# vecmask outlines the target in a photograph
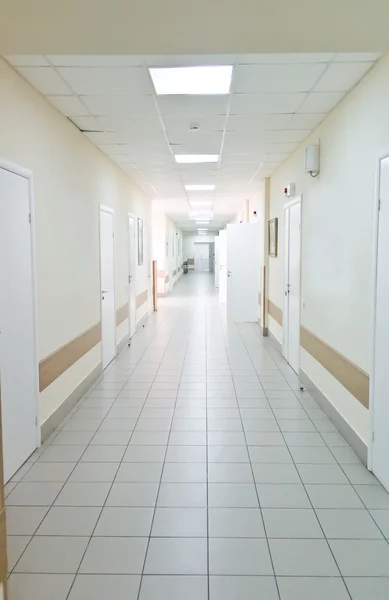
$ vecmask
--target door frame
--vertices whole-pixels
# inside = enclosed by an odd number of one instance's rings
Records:
[[[131,283],[129,279],[131,276],[134,283],[135,305],[136,306],[137,291],[136,290],[138,259],[137,255],[138,247],[137,216],[133,213],[129,212],[127,214],[127,280],[128,290],[127,294],[128,314],[128,327],[129,341],[135,336],[137,328],[137,308],[135,314],[135,323],[133,335],[131,335],[131,328],[130,305],[130,295]],[[134,219],[134,239],[135,237],[134,248],[135,256],[134,263],[135,267],[133,276],[130,273],[130,231],[129,220],[130,218]]]
[[[32,171],[10,162],[3,160],[0,156],[0,168],[27,179],[29,188],[29,208],[31,216],[30,233],[31,263],[32,283],[33,323],[34,340],[33,347],[34,361],[35,365],[34,374],[35,385],[34,386],[36,442],[38,448],[41,444],[40,404],[39,364],[38,341],[38,324],[37,301],[37,280],[35,230],[35,212],[34,189],[34,183]]]
[[[370,364],[369,391],[369,432],[367,464],[369,470],[373,471],[374,463],[374,410],[375,406],[374,389],[375,354],[376,334],[376,313],[377,291],[378,267],[379,231],[379,210],[381,174],[381,163],[384,159],[389,158],[389,148],[379,153],[376,162],[375,190],[373,214],[373,245],[372,278],[372,298],[371,321],[371,327]]]
[[[99,265],[99,270],[100,278],[99,276],[100,290],[100,307],[101,329],[101,357],[103,361],[103,349],[102,326],[103,315],[102,296],[102,284],[101,261],[101,226],[100,215],[101,211],[106,212],[113,215],[113,276],[114,284],[113,289],[114,325],[115,353],[117,356],[117,331],[116,308],[116,295],[115,291],[116,283],[116,274],[115,270],[116,262],[116,257],[115,244],[116,232],[115,213],[113,209],[107,206],[100,203],[99,206]]]
[[[283,277],[283,290],[284,294],[282,320],[282,355],[289,364],[289,312],[287,308],[289,304],[289,294],[286,293],[286,288],[287,270],[286,266],[287,262],[287,258],[289,258],[289,249],[285,243],[287,230],[286,226],[287,224],[286,211],[296,204],[300,204],[300,275],[299,298],[299,331],[301,328],[301,278],[302,254],[301,250],[302,234],[302,204],[303,196],[301,195],[294,198],[290,201],[284,204],[284,254]],[[300,348],[299,350],[299,367],[300,365]],[[289,241],[289,230],[288,232],[288,243]]]

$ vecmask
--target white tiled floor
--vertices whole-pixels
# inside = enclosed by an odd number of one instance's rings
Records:
[[[387,600],[389,596],[389,496],[364,467],[308,393],[300,391],[297,377],[255,324],[226,324],[209,275],[184,275],[172,296],[162,301],[160,310],[76,407],[62,425],[7,486],[7,502],[10,600],[188,600]]]

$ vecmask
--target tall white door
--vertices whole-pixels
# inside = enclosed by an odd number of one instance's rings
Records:
[[[389,227],[389,156],[380,162],[380,207],[378,223],[378,237],[376,283],[375,325],[374,340],[374,363],[372,371],[373,411],[373,423],[374,439],[372,447],[372,470],[389,492],[389,406],[388,383],[389,306],[389,239],[388,235]]]
[[[301,238],[301,200],[300,198],[285,207],[284,217],[284,241],[285,245],[284,268],[284,300],[283,323],[283,355],[297,374],[299,370],[300,344],[300,264],[301,260],[300,256]]]
[[[136,233],[136,222],[135,217],[129,215],[128,220],[129,262],[128,289],[129,317],[129,335],[131,339],[134,336],[136,331],[136,280],[137,258]]]
[[[227,299],[227,236],[227,232],[224,230],[219,232],[219,302],[225,303]]]
[[[101,304],[102,326],[102,357],[103,369],[116,357],[116,319],[114,289],[114,215],[112,211],[104,207],[100,207],[100,255],[101,277]]]
[[[202,243],[204,242],[199,243],[195,242],[195,271],[209,271],[209,243]]]
[[[30,207],[29,180],[10,171],[0,168],[0,386],[2,413],[4,472],[5,481],[9,480],[37,447],[37,406],[38,380],[34,318],[34,286],[32,258],[32,234],[30,222]]]
[[[215,287],[219,289],[219,271],[220,267],[219,252],[219,237],[215,237]]]
[[[258,296],[259,290],[259,255],[260,245],[259,228],[257,224],[247,224],[233,224],[227,225],[227,263],[228,267],[227,274],[227,320],[237,322],[258,322],[259,316]]]

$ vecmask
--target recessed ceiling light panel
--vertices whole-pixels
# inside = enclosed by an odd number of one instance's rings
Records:
[[[201,154],[192,155],[190,154],[176,154],[175,157],[176,163],[182,164],[185,163],[217,163],[219,160],[219,155]]]
[[[228,65],[223,66],[206,66],[151,68],[149,70],[154,86],[157,95],[224,95],[230,93],[231,80],[233,67]]]
[[[185,186],[186,191],[211,191],[215,189],[215,185],[209,184],[200,185],[194,184],[190,184]]]

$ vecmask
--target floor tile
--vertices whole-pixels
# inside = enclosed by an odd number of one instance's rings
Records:
[[[364,465],[360,464],[341,464],[342,468],[348,479],[352,484],[373,485],[381,486],[380,483],[373,473],[369,472]]]
[[[62,431],[53,439],[52,445],[59,446],[69,446],[73,445],[77,446],[88,445],[95,433],[94,431]]]
[[[105,462],[110,463],[119,463],[123,458],[126,449],[126,445],[118,446],[95,446],[90,445],[86,449],[82,457],[81,458],[81,462],[97,463],[101,463]]]
[[[103,506],[111,486],[111,483],[71,482],[67,482],[58,496],[55,502],[55,506]]]
[[[210,538],[209,543],[209,565],[210,575],[272,575],[273,571],[267,544],[266,540],[256,539],[223,538]]]
[[[166,454],[166,463],[176,463],[195,462],[197,463],[202,462],[206,462],[207,453],[205,446],[168,446]]]
[[[360,499],[351,485],[332,485],[334,484],[323,485],[317,484],[319,485],[306,485],[306,490],[314,508],[346,508],[350,509],[359,508],[364,508]]]
[[[167,483],[205,483],[207,480],[207,473],[206,462],[200,463],[165,463],[162,476],[162,482]]]
[[[293,483],[300,484],[300,479],[299,474],[296,468],[293,464],[286,464],[254,463],[252,466],[256,483]]]
[[[169,444],[171,446],[201,446],[206,445],[206,432],[190,431],[173,431],[170,433]]]
[[[387,542],[383,540],[330,540],[329,544],[343,576],[389,577],[389,546]]]
[[[263,523],[260,511],[254,508],[209,508],[209,537],[246,538],[261,538],[265,537]]]
[[[132,433],[129,431],[104,431],[98,430],[90,443],[92,447],[93,446],[127,446],[130,440]]]
[[[163,482],[160,486],[157,505],[160,507],[204,507],[207,505],[207,491],[206,484],[202,483],[167,483]]]
[[[89,538],[85,537],[61,537],[57,536],[43,537],[36,536],[31,541],[15,568],[15,572],[26,573],[76,573],[81,561],[83,555],[88,544]]]
[[[119,507],[123,506],[134,507],[154,507],[156,502],[159,484],[157,483],[114,483],[109,493],[106,503],[107,506],[115,506]]]
[[[118,463],[94,463],[80,462],[74,469],[69,478],[69,482],[105,482],[112,483],[119,467]]]
[[[253,475],[251,465],[247,463],[210,463],[208,467],[208,481],[211,483],[253,483]]]
[[[277,600],[279,598],[274,578],[269,576],[210,576],[210,600]]]
[[[246,441],[245,436],[243,432],[215,431],[208,431],[207,435],[208,445],[211,446],[246,446]]]
[[[286,447],[270,446],[250,446],[249,449],[250,458],[252,463],[292,463],[292,459],[289,451]]]
[[[89,600],[89,598],[95,600],[106,600],[106,598],[111,597],[115,600],[137,600],[141,577],[136,575],[102,575],[77,575],[75,580],[68,600]]]
[[[310,449],[313,447],[324,447],[325,443],[322,437],[319,433],[309,433],[289,432],[285,432],[284,436],[286,444],[291,448],[298,447],[309,447]],[[308,456],[312,456],[311,452]],[[292,451],[292,456],[294,456]]]
[[[389,540],[389,510],[385,510],[381,509],[382,510],[371,510],[370,513],[376,523],[381,530],[384,536]]]
[[[331,448],[332,452],[337,461],[341,464],[361,464],[358,457],[351,448],[347,446],[343,447],[337,447],[335,446]],[[340,435],[338,434],[331,434],[334,435]]]
[[[150,533],[154,510],[153,508],[125,507],[105,507],[102,511],[94,533],[95,536],[121,537],[148,537]]]
[[[300,477],[304,484],[346,484],[350,483],[339,465],[321,464],[298,464],[297,467]]]
[[[316,577],[323,576],[339,576],[339,572],[331,553],[325,540],[307,539],[270,539],[269,544],[276,576],[312,576]]]
[[[389,494],[382,486],[372,485],[355,485],[354,488],[361,499],[365,505],[369,509],[389,509]]]
[[[116,475],[115,482],[154,482],[159,483],[161,479],[163,464],[161,463],[129,463],[122,463],[119,468]]]
[[[18,574],[14,573],[8,581],[8,594],[10,599],[21,600],[41,600],[45,599],[54,600],[66,600],[70,589],[74,579],[74,575],[52,574]]]
[[[147,575],[203,575],[207,573],[207,540],[204,538],[151,538],[148,549],[145,565],[144,573]]]
[[[201,537],[203,538],[207,536],[207,508],[163,508],[157,507],[155,513],[151,535],[154,537]]]
[[[312,508],[308,497],[302,484],[258,484],[257,489],[261,508]]]
[[[143,567],[147,546],[147,538],[115,537],[93,537],[90,542],[81,564],[79,572],[82,574],[141,574]]]
[[[341,577],[278,577],[277,579],[281,600],[300,600],[304,599],[311,600],[349,600],[349,595]]]
[[[263,508],[262,513],[266,529],[266,533],[269,538],[302,538],[306,539],[311,538],[319,539],[324,537],[322,530],[313,510],[311,509],[271,509]]]
[[[210,446],[208,449],[208,462],[233,463],[240,463],[249,462],[249,455],[246,446]]]
[[[350,577],[346,577],[345,582],[353,600],[387,600],[389,593],[389,578],[382,578]]]
[[[7,535],[7,562],[8,572],[11,572],[14,568],[19,559],[26,548],[31,539],[31,536],[17,536]]]
[[[367,510],[363,509],[345,510],[329,509],[331,510],[317,509],[316,513],[327,538],[332,539],[379,539],[383,537]]]
[[[48,507],[32,506],[9,506],[6,510],[6,517],[7,535],[20,535],[24,536],[33,535],[44,518],[48,510]]]
[[[131,437],[130,446],[137,445],[147,445],[145,446],[154,445],[160,446],[162,445],[166,445],[168,441],[169,433],[168,431],[135,431]]]
[[[204,576],[183,576],[175,575],[171,576],[165,575],[160,576],[152,575],[144,575],[142,582],[139,600],[208,600],[208,579]]]
[[[54,501],[63,486],[63,482],[20,482],[9,495],[6,499],[5,504],[8,506],[50,506]]]
[[[50,536],[91,536],[98,519],[101,509],[100,507],[69,507],[53,506],[50,510],[37,531],[37,535]]]
[[[209,507],[224,507],[249,508],[258,507],[258,500],[254,484],[230,483],[209,483],[208,488],[208,499]]]
[[[123,462],[148,463],[163,463],[166,453],[166,446],[162,445],[163,446],[152,445],[154,446],[142,446],[130,445],[126,451],[123,458]]]
[[[324,447],[316,447],[306,446],[296,447],[290,446],[290,451],[294,460],[296,464],[329,464],[336,465],[336,461],[334,457],[328,448]],[[320,435],[318,434],[294,434],[297,435]]]

